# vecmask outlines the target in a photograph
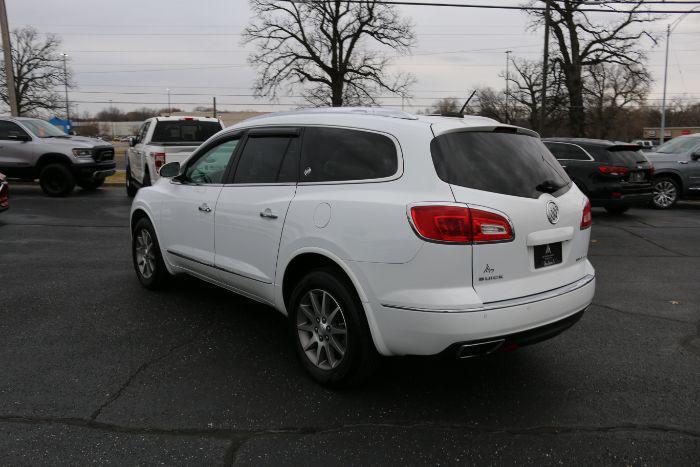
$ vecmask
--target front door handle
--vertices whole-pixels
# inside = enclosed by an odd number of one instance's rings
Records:
[[[213,210],[205,203],[201,205],[198,208],[199,211],[207,213],[211,212]]]
[[[272,213],[271,209],[268,208],[263,211],[260,212],[260,217],[265,218],[273,219],[277,219],[279,217],[278,216]]]
[[[679,164],[688,164],[688,161],[678,161]]]

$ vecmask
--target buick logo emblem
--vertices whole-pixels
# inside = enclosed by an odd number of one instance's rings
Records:
[[[556,203],[549,201],[546,205],[546,214],[548,219],[551,224],[556,224],[559,219],[559,209]]]

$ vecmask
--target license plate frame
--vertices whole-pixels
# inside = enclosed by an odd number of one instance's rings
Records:
[[[551,243],[539,245],[535,245],[533,249],[534,257],[534,267],[537,269],[561,264],[563,260],[562,247],[562,242]]]

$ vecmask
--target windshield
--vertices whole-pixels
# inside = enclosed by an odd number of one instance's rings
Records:
[[[677,154],[689,152],[693,147],[700,143],[700,137],[679,137],[665,143],[658,148],[656,152],[660,153],[671,154]]]
[[[189,120],[181,120],[179,121],[158,121],[155,128],[151,141],[158,143],[186,143],[199,144],[205,141],[222,129],[220,122]]]
[[[69,137],[65,133],[53,125],[48,122],[42,120],[36,119],[28,119],[26,120],[21,120],[21,123],[26,127],[36,136],[40,138],[61,137]]]
[[[479,132],[458,132],[440,135],[431,142],[431,151],[434,164],[439,177],[448,183],[475,189],[515,196],[537,198],[545,192],[555,194],[572,183],[559,163],[539,139],[531,136],[509,133]]]

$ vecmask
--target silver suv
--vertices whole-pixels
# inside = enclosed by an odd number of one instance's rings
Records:
[[[76,184],[85,190],[93,190],[102,185],[106,177],[115,173],[114,149],[112,145],[96,139],[67,135],[57,128],[44,120],[22,117],[0,117],[0,171],[10,178],[33,181],[39,179],[42,189],[46,195],[55,197],[66,196],[72,191]]]
[[[658,209],[670,209],[680,198],[700,197],[700,134],[693,134],[676,137],[661,146],[651,153],[644,154],[655,167],[653,206]]]

